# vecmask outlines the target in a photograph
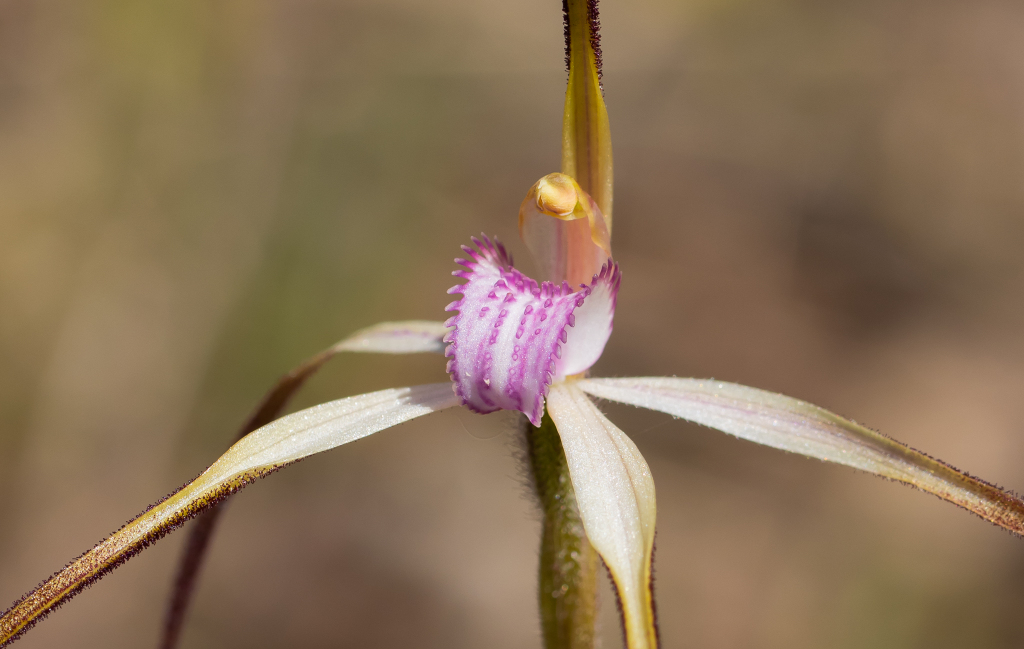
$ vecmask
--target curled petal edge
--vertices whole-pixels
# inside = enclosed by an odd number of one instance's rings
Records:
[[[603,415],[593,403],[576,385],[576,381],[570,380],[552,385],[548,399],[547,408],[560,436],[580,514],[588,539],[608,567],[619,595],[628,649],[655,649],[658,645],[653,604],[651,567],[656,517],[655,487],[648,465],[633,442]]]
[[[197,478],[150,508],[12,605],[0,618],[0,646],[7,646],[55,608],[176,527],[254,481],[304,457],[353,441],[417,417],[458,405],[448,382],[375,392],[326,403],[282,418],[251,433],[238,442]]]
[[[885,436],[809,403],[767,391],[725,382],[684,378],[643,377],[639,378],[590,379],[578,381],[579,388],[593,396],[662,412],[713,428],[756,443],[851,467],[913,486],[966,509],[982,518],[1019,536],[1024,536],[1024,502],[1021,498]]]

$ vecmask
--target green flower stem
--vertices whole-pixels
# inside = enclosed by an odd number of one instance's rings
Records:
[[[558,433],[550,417],[546,412],[539,428],[527,423],[527,439],[528,455],[535,488],[543,514],[543,527],[540,554],[538,595],[545,649],[591,649],[595,646],[596,598],[597,575],[600,559],[588,540],[581,521],[564,453]]]

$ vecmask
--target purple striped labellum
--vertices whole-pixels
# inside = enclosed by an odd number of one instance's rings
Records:
[[[621,277],[617,263],[607,260],[587,284],[581,284],[575,292],[565,280],[560,285],[549,281],[537,282],[514,268],[511,257],[500,243],[484,237],[471,239],[476,247],[462,246],[469,259],[455,259],[464,269],[452,273],[468,281],[450,288],[449,293],[462,294],[463,298],[452,303],[445,309],[460,311],[444,324],[453,328],[444,339],[448,344],[445,354],[450,358],[447,368],[461,403],[477,413],[488,413],[501,409],[520,410],[537,426],[544,412],[544,400],[553,381],[585,372],[598,360],[611,333],[617,293]]]
[[[790,397],[720,381],[669,377],[591,378],[583,376],[600,357],[612,331],[620,274],[610,248],[612,189],[611,143],[600,78],[596,0],[565,0],[567,56],[570,71],[563,124],[563,171],[535,182],[520,207],[518,230],[540,267],[540,283],[517,270],[503,245],[487,237],[473,240],[455,275],[467,281],[448,291],[463,295],[446,309],[459,312],[445,323],[416,321],[381,324],[359,332],[318,354],[282,378],[243,430],[246,434],[195,480],[147,510],[13,604],[0,618],[0,646],[6,646],[78,592],[177,526],[255,480],[304,457],[346,444],[419,417],[460,405],[481,413],[505,409],[521,411],[537,426],[546,411],[559,437],[567,471],[556,476],[570,480],[585,536],[610,571],[620,602],[627,649],[657,649],[651,576],[656,504],[653,476],[635,444],[599,410],[592,396],[667,413],[756,443],[847,466],[920,488],[1019,535],[1024,534],[1024,500],[835,414]],[[452,382],[382,390],[336,400],[274,420],[298,385],[339,352],[410,353],[443,351]],[[164,647],[174,646],[182,617],[169,622]],[[588,636],[583,624],[572,630],[579,637]],[[563,644],[548,642],[548,649],[562,649]]]

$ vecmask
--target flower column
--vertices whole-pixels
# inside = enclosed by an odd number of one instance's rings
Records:
[[[551,418],[545,413],[540,426],[527,425],[528,458],[543,516],[538,595],[544,641],[546,649],[590,649],[595,646],[596,592],[599,558],[584,532],[562,445]],[[601,84],[599,29],[596,0],[564,0],[566,61],[569,73],[563,122],[562,151],[562,173],[571,177],[592,197],[603,214],[610,234],[612,209],[612,161],[610,135]],[[567,279],[575,287],[576,274],[569,263],[548,270],[553,274],[547,278],[557,283]],[[571,245],[571,238],[552,237],[550,232],[538,232],[538,247]],[[564,250],[554,257],[573,259],[572,250]],[[528,232],[523,237],[530,243]]]

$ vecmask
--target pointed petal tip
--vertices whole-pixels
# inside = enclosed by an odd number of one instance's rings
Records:
[[[584,379],[577,382],[581,389],[594,396],[663,412],[763,445],[850,467],[913,486],[959,506],[1000,527],[1024,537],[1024,500],[879,433],[806,402],[758,389],[721,381],[666,377],[638,377],[613,379]]]

